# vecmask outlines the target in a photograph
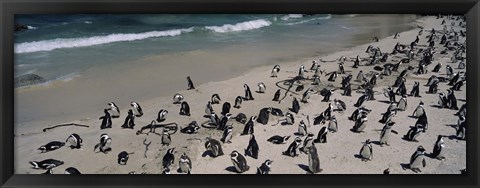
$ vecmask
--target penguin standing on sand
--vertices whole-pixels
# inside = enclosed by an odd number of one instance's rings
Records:
[[[207,137],[207,141],[205,143],[205,148],[209,151],[211,152],[213,158],[220,156],[224,154],[223,151],[222,147],[219,141],[214,139],[208,138]]]
[[[421,100],[419,104],[414,111],[412,116],[417,117],[417,118],[424,114],[425,112],[424,108],[423,107],[424,104]]]
[[[291,111],[297,114],[298,114],[299,110],[300,110],[300,106],[298,100],[294,97],[293,99]]]
[[[432,81],[434,82],[429,86],[429,90],[428,92],[432,94],[436,94],[438,90],[438,86],[439,82],[437,79],[436,81]]]
[[[367,161],[371,161],[373,158],[373,149],[371,144],[370,139],[367,139],[361,149],[359,154],[362,161],[366,162]]]
[[[405,110],[407,107],[407,98],[404,94],[400,99],[397,106],[397,109],[401,111],[405,111]]]
[[[396,114],[396,109],[394,110],[389,110],[383,114],[382,118],[378,121],[383,124],[384,124],[391,121],[392,117]]]
[[[318,153],[316,147],[313,145],[308,148],[308,159],[309,165],[308,165],[310,173],[314,174],[319,173],[323,171],[324,170],[320,168],[320,163]]]
[[[312,67],[311,65],[310,70],[316,70],[319,66],[319,65],[316,60],[313,60],[312,63]]]
[[[111,107],[107,110],[109,110],[109,114],[110,113],[112,118],[119,118],[120,116],[120,111],[118,107],[114,102],[111,102],[107,104]]]
[[[231,143],[231,141],[233,134],[233,126],[230,125],[226,127],[223,132],[223,137],[222,135],[221,141],[224,143]]]
[[[248,156],[249,156],[255,159],[258,159],[259,149],[259,147],[254,135],[252,134],[250,138],[249,143],[246,150],[245,151],[245,155]]]
[[[341,63],[339,63],[339,74],[345,74],[344,65],[343,67],[343,62]]]
[[[235,100],[235,103],[234,108],[241,108],[241,105],[243,101],[243,98],[241,96],[237,96]]]
[[[81,144],[83,141],[78,134],[74,133],[72,134],[66,139],[66,143],[69,143],[71,148],[74,149],[79,149],[81,148]]]
[[[229,113],[228,113],[224,115],[220,121],[217,128],[219,130],[223,130],[227,127],[227,123],[230,119],[232,115]]]
[[[178,93],[176,93],[173,97],[173,104],[178,104],[182,102],[184,98],[184,96]]]
[[[437,64],[432,71],[433,72],[438,73],[440,70],[442,66],[442,64],[441,63],[437,63]]]
[[[168,111],[164,109],[162,109],[158,112],[157,121],[157,122],[161,122],[165,121],[166,117],[166,116],[168,113]]]
[[[174,153],[176,153],[175,148],[172,148],[168,149],[162,160],[162,165],[164,169],[166,169],[170,167],[170,165],[174,164],[174,162],[175,158]]]
[[[418,126],[424,130],[425,130],[424,133],[427,129],[428,131],[428,119],[426,113],[425,113],[419,117],[418,118],[415,124],[417,126]]]
[[[271,170],[271,166],[273,162],[274,161],[272,161],[268,159],[263,163],[262,163],[260,167],[257,167],[257,173],[255,174],[269,174],[269,173]]]
[[[162,146],[168,145],[167,146],[171,144],[171,137],[169,132],[167,131],[169,130],[164,128],[161,136],[161,140]]]
[[[347,96],[351,96],[351,90],[352,92],[351,86],[350,82],[349,84],[348,82],[344,88],[344,93],[341,95]]]
[[[130,109],[128,112],[128,114],[123,125],[120,127],[124,128],[128,128],[133,129],[135,125],[134,121],[135,117],[132,110]]]
[[[416,125],[414,126],[408,130],[408,131],[403,137],[403,139],[409,141],[417,142],[419,141],[415,139],[421,134],[419,133],[424,132],[424,129],[423,129],[419,126]]]
[[[242,173],[249,170],[250,167],[247,164],[247,162],[244,156],[239,153],[238,151],[234,150],[230,155],[233,165],[238,173]]]
[[[444,142],[443,137],[442,135],[438,135],[437,140],[435,143],[433,151],[430,155],[433,159],[434,158],[441,160],[445,159],[444,152],[445,145]]]
[[[420,145],[412,156],[411,156],[409,165],[410,169],[416,173],[421,172],[420,168],[426,166],[425,153],[425,149],[421,146]]]
[[[460,116],[459,123],[458,121],[458,126],[456,128],[456,133],[457,139],[461,140],[465,140],[466,138],[466,133],[467,129],[466,124],[466,120],[465,116]]]
[[[385,91],[385,94],[389,99],[390,102],[396,102],[395,95],[395,94],[392,88],[391,87],[387,87],[389,88]]]
[[[298,127],[298,131],[297,134],[301,136],[303,136],[307,135],[307,127],[304,122],[305,121],[301,120]]]
[[[325,90],[323,91],[325,91],[323,96],[325,97],[322,99],[322,102],[329,102],[330,100],[331,95],[335,94],[334,93],[334,91],[332,90],[327,90],[329,89]]]
[[[356,81],[361,82],[363,82],[365,79],[365,77],[362,70],[361,69],[357,75],[356,80]]]
[[[382,129],[380,136],[380,142],[379,140],[380,146],[386,145],[389,146],[388,142],[389,142],[390,133],[394,130],[392,130],[393,125],[395,125],[395,122],[387,122]]]
[[[221,100],[220,96],[217,94],[213,94],[211,97],[211,104],[219,104]]]
[[[336,74],[339,74],[335,71],[331,73],[329,79],[328,77],[328,81],[335,82],[336,79],[338,75]]]
[[[259,87],[258,93],[265,93],[266,87],[264,83],[263,82],[259,82],[261,83],[258,83],[258,89]]]
[[[355,122],[354,127],[353,125],[352,131],[355,132],[360,133],[358,132],[363,132],[363,131],[367,124],[366,121],[367,123],[367,118],[365,114],[362,114],[361,118],[357,118],[357,120]]]
[[[309,99],[312,92],[314,92],[314,90],[310,88],[308,89],[303,93],[302,97],[301,102],[306,103],[308,103],[308,99]]]
[[[396,91],[396,95],[397,94],[401,95],[399,96],[406,95],[407,91],[406,90],[405,82],[402,82],[399,86]]]
[[[316,139],[315,138],[314,143],[327,143],[327,134],[328,132],[327,127],[322,127],[319,132]]]
[[[283,144],[291,137],[289,136],[283,136],[275,135],[266,140],[269,142],[271,142],[275,144]]]
[[[307,137],[306,137],[303,142],[303,147],[299,150],[305,153],[308,154],[309,150],[308,152],[309,147],[313,146],[314,142],[314,134],[312,133],[308,133]]]
[[[411,96],[417,97],[421,97],[419,94],[419,82],[415,81],[412,89],[410,93]]]
[[[461,87],[465,84],[466,81],[465,80],[461,80],[457,82],[457,84],[456,82],[452,88],[452,90],[459,91],[460,91]]]
[[[112,119],[108,109],[104,109],[104,111],[105,115],[99,118],[102,119],[101,127],[99,128],[104,129],[113,127],[112,126]]]
[[[451,109],[458,110],[457,101],[456,96],[455,98],[454,91],[451,89],[446,90],[448,91],[447,97],[448,101],[448,107]]]
[[[190,77],[191,76],[187,76],[187,80],[188,84],[187,90],[190,90],[195,89],[194,85]]]
[[[242,131],[241,135],[246,135],[255,133],[254,132],[254,123],[256,122],[257,116],[252,116],[245,126],[243,132]]]
[[[269,77],[279,77],[277,75],[280,70],[280,66],[279,65],[275,65],[272,70],[271,72],[271,76]]]
[[[187,157],[186,153],[184,153],[180,156],[179,161],[179,168],[180,172],[190,174],[192,167],[192,162],[188,156]]]
[[[289,146],[286,151],[283,152],[283,154],[291,157],[295,157],[298,156],[297,151],[298,148],[302,142],[302,140],[298,137],[296,137],[294,141],[295,142],[292,142]]]
[[[244,89],[245,93],[244,100],[254,100],[253,95],[252,97],[252,93],[248,85],[246,84],[244,84]]]
[[[131,105],[133,109],[132,109],[134,113],[135,116],[138,117],[139,117],[143,116],[143,111],[139,104],[135,102],[133,102],[132,100]]]
[[[181,106],[179,114],[182,115],[190,116],[191,115],[190,113],[190,109],[189,104],[185,101],[184,100],[181,104]]]
[[[337,120],[335,116],[332,116],[328,124],[328,131],[332,132],[333,133],[334,133],[338,131],[338,127]]]
[[[346,110],[346,103],[340,100],[336,99],[334,99],[334,103],[337,108],[338,111],[342,111],[342,112]]]
[[[447,78],[450,79],[451,79],[452,76],[454,71],[453,72],[453,68],[449,65],[446,66],[446,70]]]
[[[367,100],[369,100],[369,95],[365,94],[361,96],[360,96],[356,103],[354,105],[355,107],[359,107],[362,106],[363,103]]]
[[[96,144],[94,147],[94,153],[99,147],[100,152],[102,152],[106,154],[109,152],[107,151],[111,151],[110,145],[111,145],[112,140],[107,133],[103,133],[100,138],[100,143]]]
[[[273,101],[279,101],[279,100],[281,93],[281,89],[279,89],[275,92],[274,97],[272,100]]]
[[[299,69],[298,76],[298,77],[303,78],[304,78],[305,69],[303,65],[301,65]]]
[[[222,110],[221,114],[225,116],[226,114],[230,113],[231,105],[229,102],[224,102],[224,104],[222,106]]]

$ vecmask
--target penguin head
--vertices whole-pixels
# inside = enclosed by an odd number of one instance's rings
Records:
[[[267,167],[271,168],[271,164],[274,162],[269,159],[267,159],[264,163]]]
[[[252,116],[251,119],[251,121],[254,121],[252,122],[256,121],[257,117],[258,116]]]
[[[285,141],[286,141],[291,137],[289,136],[284,136],[283,139]]]
[[[232,159],[236,159],[239,155],[239,152],[235,150],[233,151],[232,151],[231,155],[230,155]]]
[[[109,111],[108,109],[104,109],[104,113],[106,114],[110,112]]]
[[[418,146],[417,151],[422,152],[424,152],[426,150],[422,147],[424,146]]]
[[[175,152],[176,154],[175,148],[171,148],[167,150],[167,153],[172,154],[172,156]]]
[[[39,167],[38,163],[35,161],[31,161],[29,162],[33,167],[34,169],[38,169]]]
[[[45,145],[42,146],[37,149],[39,150],[43,153],[47,151],[45,150],[47,150]]]
[[[370,144],[370,139],[367,139],[365,142],[365,144]]]
[[[295,140],[295,142],[299,143],[303,142],[302,141],[300,137],[296,137]]]
[[[396,124],[397,123],[391,121],[387,123],[388,126],[392,126]]]

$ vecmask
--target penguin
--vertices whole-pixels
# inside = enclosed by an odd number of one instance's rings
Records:
[[[425,113],[419,117],[416,122],[415,125],[423,129],[424,131],[425,129],[424,133],[427,129],[428,131],[428,121],[426,113]]]
[[[235,100],[235,103],[234,108],[238,108],[237,109],[241,108],[241,106],[243,99],[241,96],[237,96]]]
[[[345,74],[345,72],[344,68],[343,63],[339,63],[339,74]]]
[[[437,64],[432,71],[433,72],[438,73],[440,70],[442,66],[442,64],[441,63],[437,63]]]
[[[396,102],[395,95],[395,93],[391,87],[388,87],[384,94],[387,98],[388,97],[390,102],[393,103],[391,102]]]
[[[77,169],[73,167],[69,167],[65,169],[64,174],[81,174],[81,172]]]
[[[430,86],[435,82],[439,82],[439,78],[438,80],[437,76],[433,75],[428,79],[426,86]]]
[[[337,77],[338,76],[336,71],[331,73],[329,79],[328,77],[328,81],[335,82],[335,81]]]
[[[374,95],[373,86],[367,84],[365,88],[365,94],[369,97],[366,99],[370,101],[372,100],[376,100],[374,97]]]
[[[363,145],[360,151],[360,156],[361,160],[365,162],[367,161],[371,161],[373,158],[373,149],[371,144],[370,139],[367,139]]]
[[[267,124],[269,119],[269,115],[272,109],[270,108],[265,108],[261,109],[257,117],[259,117],[255,120],[259,123],[265,125]]]
[[[298,77],[303,78],[304,78],[305,69],[303,65],[301,65],[299,69],[298,76]]]
[[[397,106],[395,102],[394,102],[390,103],[390,104],[386,111],[388,112],[389,111],[396,111],[397,110]]]
[[[111,107],[107,110],[109,110],[109,114],[110,113],[112,118],[119,118],[120,116],[120,111],[118,107],[114,102],[111,102],[107,104]]]
[[[254,100],[253,96],[252,95],[251,91],[248,85],[246,84],[244,84],[244,87],[245,95],[243,99],[244,100]]]
[[[221,114],[225,116],[227,113],[230,113],[231,104],[228,102],[224,102],[222,106],[222,110]]]
[[[298,114],[299,110],[300,110],[300,106],[298,100],[294,97],[293,96],[292,107],[290,110],[295,113]]]
[[[211,101],[207,101],[206,107],[205,108],[205,112],[207,116],[209,116],[214,112]]]
[[[45,153],[51,151],[53,151],[60,148],[64,146],[65,144],[64,142],[56,141],[52,141],[48,143],[44,145],[43,145],[37,149],[41,151],[41,153]]]
[[[333,111],[333,106],[330,102],[329,105],[325,111],[323,113],[325,117],[327,120],[331,119],[331,116],[333,115],[331,115]]]
[[[327,132],[328,134],[327,126],[326,128],[325,126],[321,128],[318,134],[316,140],[315,138],[314,143],[327,143]]]
[[[357,118],[357,120],[356,120],[353,128],[352,129],[353,132],[358,132],[356,133],[363,132],[364,128],[366,127],[367,123],[366,123],[368,120],[365,114],[364,114],[360,117],[362,118]]]
[[[230,125],[226,127],[223,132],[223,137],[222,135],[221,141],[224,143],[231,143],[231,141],[233,134],[233,126]]]
[[[409,164],[410,169],[416,173],[421,172],[420,167],[424,167],[426,166],[425,153],[425,149],[421,146],[419,146],[415,152],[416,153],[413,153],[410,159],[410,163]]]
[[[415,82],[412,89],[410,93],[411,96],[417,97],[421,97],[419,94],[419,82],[415,81]]]
[[[178,93],[176,93],[173,97],[173,104],[179,104],[184,100],[184,96]]]
[[[298,127],[298,132],[296,133],[300,136],[306,136],[307,134],[307,127],[304,122],[305,121],[301,120]]]
[[[456,128],[456,133],[457,139],[461,140],[465,140],[466,138],[466,133],[467,129],[466,124],[466,118],[464,116],[460,116],[460,121],[459,119],[458,126]]]
[[[271,76],[269,77],[279,77],[277,75],[280,70],[280,66],[279,65],[275,65],[272,70],[271,72]]]
[[[164,156],[162,160],[162,165],[164,169],[170,167],[170,165],[174,164],[174,162],[175,158],[174,153],[176,153],[175,148],[169,148]]]
[[[272,161],[268,159],[263,163],[262,163],[260,167],[257,167],[257,173],[255,174],[269,174],[271,170],[271,166],[273,162],[274,161]]]
[[[370,80],[369,83],[373,86],[377,85],[376,84],[377,79],[378,75],[376,74],[374,74]]]
[[[396,110],[388,110],[387,112],[383,113],[383,115],[381,119],[380,118],[379,123],[385,124],[386,123],[391,121],[392,117],[396,114]]]
[[[103,120],[102,121],[100,128],[102,129],[111,128],[112,126],[112,118],[110,114],[108,109],[104,109],[104,111],[105,115],[99,118]]]
[[[439,80],[435,81],[429,86],[429,90],[428,92],[432,94],[436,94],[438,90],[438,85],[439,81],[437,81]]]
[[[190,113],[190,109],[189,104],[185,101],[184,100],[181,104],[181,106],[179,114],[182,115],[190,116],[191,115]]]
[[[389,168],[388,168],[384,170],[383,173],[384,174],[390,174],[390,172]]]
[[[47,160],[39,161],[29,161],[29,162],[33,167],[35,169],[42,169],[46,170],[54,168],[64,164],[64,161],[62,161],[54,159],[45,159]]]
[[[79,149],[81,148],[81,144],[83,141],[78,134],[74,133],[70,135],[65,141],[69,143],[71,148],[74,149]]]
[[[168,113],[168,111],[164,109],[161,109],[158,113],[157,120],[155,121],[160,122],[161,122],[165,121],[166,117],[166,116]]]
[[[429,155],[433,158],[437,158],[435,159],[441,160],[445,159],[444,152],[445,145],[444,142],[443,137],[442,135],[438,135],[436,142],[435,141],[433,152]]]
[[[357,75],[356,80],[356,81],[360,82],[364,82],[362,81],[365,80],[365,77],[362,70],[361,69]]]
[[[412,116],[417,117],[417,118],[424,114],[425,112],[424,107],[423,109],[423,104],[424,104],[421,100],[419,104],[414,111]]]
[[[400,99],[397,106],[397,109],[401,111],[405,111],[407,107],[407,98],[404,94]]]
[[[187,153],[184,153],[180,156],[179,161],[179,170],[181,173],[185,173],[190,174],[190,173],[192,169],[192,162],[190,158],[185,154]]]
[[[314,90],[310,88],[308,89],[303,93],[302,97],[301,102],[306,103],[308,103],[308,99],[309,99],[312,92],[314,92]]]
[[[395,93],[396,94],[401,95],[399,96],[406,95],[407,91],[406,90],[405,82],[402,82],[397,89]]]
[[[465,61],[460,61],[458,66],[457,69],[465,69],[466,68],[466,64]]]
[[[324,112],[323,111],[320,115],[314,118],[314,123],[312,124],[316,125],[320,124],[324,124],[327,119]]]
[[[117,159],[118,164],[122,165],[126,165],[128,161],[129,157],[129,153],[125,152],[127,151],[123,151],[119,153],[118,156],[118,161]]]
[[[369,114],[368,113],[372,110],[368,109],[367,109],[363,107],[358,107],[352,114],[350,117],[347,118],[350,120],[355,121],[360,118],[364,114],[365,116]]]
[[[452,88],[451,89],[456,91],[460,91],[461,87],[464,85],[466,81],[465,80],[461,80],[461,81],[456,82]]]
[[[453,74],[453,69],[449,64],[448,66],[447,64],[446,69],[447,78],[451,78],[451,77]]]
[[[461,72],[457,72],[459,73],[455,73],[452,77],[447,85],[453,86],[459,79],[461,74]]]
[[[128,114],[125,120],[123,125],[120,127],[124,128],[128,128],[133,129],[135,125],[134,120],[135,117],[132,110],[130,109],[129,108]]]
[[[394,39],[396,39],[401,36],[399,34],[397,31],[394,36]]]
[[[327,90],[329,89],[325,90],[325,92],[323,96],[325,97],[322,99],[322,102],[329,102],[330,100],[331,95],[335,94],[334,93],[334,91],[332,90]]]
[[[313,60],[312,63],[312,67],[311,65],[310,70],[316,70],[319,66],[316,60]]]
[[[187,90],[190,90],[195,89],[195,88],[190,76],[187,76],[187,80],[188,84],[187,86]]]
[[[295,119],[293,115],[294,114],[288,113],[286,115],[285,113],[286,120],[286,124],[289,125],[293,125],[295,123]]]
[[[353,64],[352,68],[358,68],[358,67],[360,64],[360,60],[358,54],[355,61],[354,62],[354,66]]]
[[[249,143],[245,151],[245,155],[248,156],[249,156],[255,159],[258,159],[259,149],[259,147],[255,138],[254,134],[251,134],[250,138]]]
[[[136,117],[140,117],[143,116],[143,111],[139,104],[133,101],[132,100],[131,105],[133,109],[132,109],[134,113],[134,114]]]
[[[47,169],[47,171],[41,174],[53,174],[53,170],[51,169]]]
[[[207,141],[205,143],[205,148],[212,153],[212,157],[215,157],[213,158],[220,156],[224,154],[223,151],[223,150],[219,141],[214,139],[208,138],[207,137]]]
[[[241,113],[239,113],[235,118],[237,122],[244,124],[247,122],[247,118],[245,114]]]
[[[256,121],[257,117],[258,116],[252,116],[245,126],[243,131],[241,135],[246,135],[255,133],[254,132],[254,122]]]
[[[328,124],[328,131],[332,132],[333,133],[337,132],[338,130],[338,126],[337,121],[335,116],[332,116]]]
[[[110,145],[111,145],[112,140],[109,136],[108,134],[104,133],[100,135],[100,142],[94,146],[94,153],[98,148],[100,152],[102,152],[106,154],[110,151],[111,151]]]
[[[224,115],[220,121],[217,128],[219,130],[224,130],[226,128],[227,124],[227,123],[230,119],[232,115],[229,113],[228,113]]]
[[[297,151],[298,148],[302,142],[302,140],[298,137],[297,136],[294,140],[289,146],[286,151],[282,152],[282,154],[292,157],[294,157],[298,156]]]
[[[303,142],[303,147],[298,150],[307,154],[309,153],[308,149],[310,149],[308,148],[314,145],[314,134],[312,133],[308,133],[306,137]]]
[[[466,115],[466,103],[465,103],[460,107],[459,111],[454,115],[460,116],[459,117],[463,116],[464,118]]]
[[[360,107],[365,101],[369,99],[369,96],[367,94],[363,94],[365,95],[360,96],[357,101],[356,104],[353,105],[356,107]]]
[[[351,90],[352,92],[351,85],[349,82],[344,88],[344,93],[341,95],[347,96],[351,96]]]
[[[450,89],[447,89],[448,92],[447,96],[448,104],[448,108],[452,109],[457,110],[459,109],[457,105],[457,100],[454,94],[454,91]]]
[[[217,94],[213,94],[211,97],[211,104],[219,104],[221,100],[220,96]]]
[[[238,151],[234,150],[230,155],[233,165],[238,173],[242,173],[248,171],[250,167],[248,165],[246,160],[244,156],[239,153]]]
[[[275,93],[273,98],[272,101],[279,101],[279,100],[281,93],[281,89],[278,89]]]
[[[263,82],[259,82],[261,83],[258,83],[258,89],[259,87],[258,93],[265,93],[266,87],[264,83]]]
[[[282,136],[277,135],[273,136],[266,140],[273,143],[274,144],[283,144],[291,137],[289,136]]]
[[[395,125],[395,122],[387,122],[382,129],[380,136],[380,140],[379,142],[381,147],[383,147],[383,145],[385,145],[389,146],[389,142],[390,132],[394,131],[392,129],[393,125]]]
[[[422,128],[416,125],[416,126],[413,127],[409,129],[407,133],[403,136],[403,139],[409,141],[417,142],[419,141],[415,139],[420,135],[420,133],[424,131]]]
[[[191,121],[193,122],[189,123],[187,127],[183,128],[181,128],[180,132],[188,134],[193,134],[197,133],[200,128],[200,127],[196,121]]]
[[[171,139],[170,133],[167,131],[169,130],[164,128],[161,136],[161,140],[162,146],[168,145],[166,146],[170,145],[172,140]]]
[[[319,173],[323,171],[324,170],[320,168],[320,163],[318,153],[316,147],[313,145],[308,148],[308,159],[309,165],[308,163],[308,168],[310,172],[310,173],[314,174]]]

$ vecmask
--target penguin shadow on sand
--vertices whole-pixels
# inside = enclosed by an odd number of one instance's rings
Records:
[[[377,100],[377,102],[382,102],[383,103],[390,104],[392,102],[385,100]]]
[[[306,171],[307,174],[311,174],[313,173],[309,170],[309,166],[307,165],[301,164],[297,164],[298,167],[305,171]]]
[[[228,166],[230,167],[226,167],[225,170],[231,172],[235,173],[240,174],[236,169],[234,166]]]
[[[202,157],[208,157],[206,156],[210,157],[215,158],[215,157],[212,151],[208,150],[207,149],[204,153],[203,151]]]
[[[430,105],[430,107],[439,108],[437,109],[442,109],[442,107],[436,104],[434,105]]]

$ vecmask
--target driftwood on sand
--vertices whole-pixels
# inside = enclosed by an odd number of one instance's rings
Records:
[[[90,126],[86,125],[79,124],[73,123],[67,123],[69,124],[65,124],[55,125],[51,127],[45,128],[44,127],[43,132],[47,132],[45,131],[52,129],[59,127],[68,126],[72,126],[87,127],[87,128]]]

